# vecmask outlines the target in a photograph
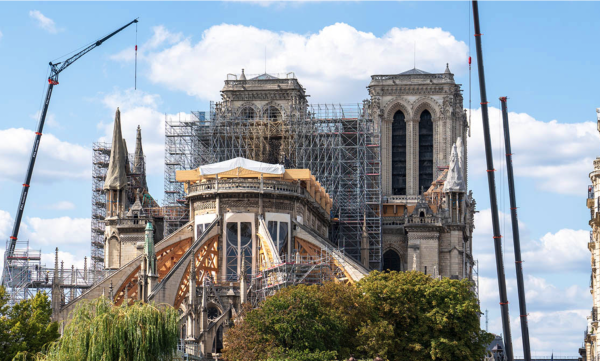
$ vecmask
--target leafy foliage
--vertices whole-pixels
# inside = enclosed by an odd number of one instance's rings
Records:
[[[72,318],[65,328],[62,338],[50,346],[45,354],[36,355],[37,361],[144,361],[149,360],[156,361],[171,360],[177,347],[178,337],[178,316],[176,310],[169,306],[158,307],[152,304],[136,303],[132,305],[114,306],[105,296],[94,300],[80,303],[73,313]]]
[[[257,360],[323,361],[348,358],[352,353],[357,357],[373,358],[379,356],[388,360],[481,360],[493,336],[479,328],[479,306],[468,280],[435,279],[419,272],[395,272],[387,273],[373,272],[355,285],[330,283],[322,286],[299,286],[287,288],[264,301],[258,309],[252,310],[246,308],[242,319],[225,337],[224,357],[228,360],[252,361]]]
[[[358,283],[358,287],[364,295],[368,304],[378,311],[371,324],[360,329],[358,348],[371,356],[378,354],[385,358],[399,360],[483,360],[486,347],[493,339],[492,335],[480,329],[479,318],[480,309],[476,297],[471,290],[472,284],[467,280],[436,279],[419,272],[395,272],[387,273],[373,272]]]
[[[12,307],[8,306],[8,296],[4,288],[0,286],[0,360],[5,361],[13,360],[11,359],[20,352],[27,351],[36,353],[42,350],[45,345],[56,340],[60,335],[58,331],[58,324],[51,321],[52,310],[50,302],[47,295],[43,293],[37,293],[33,298],[21,301]]]

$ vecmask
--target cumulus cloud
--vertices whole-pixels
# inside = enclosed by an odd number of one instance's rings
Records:
[[[44,206],[43,208],[55,210],[71,210],[76,208],[75,204],[71,202],[67,201],[60,201],[58,202]]]
[[[52,34],[54,34],[62,30],[57,28],[55,22],[51,19],[43,15],[40,11],[36,10],[31,10],[33,11],[29,11],[29,16],[36,21],[38,27],[39,27]]]
[[[142,91],[130,89],[124,90],[117,89],[111,93],[104,96],[102,102],[108,110],[106,121],[98,124],[99,128],[104,130],[104,135],[99,140],[105,142],[111,142],[114,123],[114,113],[119,106],[121,113],[121,123],[123,135],[127,142],[129,152],[134,152],[138,124],[141,128],[143,149],[146,157],[147,171],[149,175],[163,174],[164,150],[165,118],[176,118],[190,116],[184,113],[172,115],[160,113],[158,107],[161,101],[159,95],[146,93]]]
[[[585,230],[562,229],[554,233],[547,233],[539,239],[532,239],[527,227],[523,222],[519,221],[521,240],[522,258],[525,262],[524,267],[531,272],[588,272],[590,267],[589,260],[590,256],[587,246],[589,239],[589,231]],[[495,271],[495,259],[492,235],[491,210],[486,208],[475,215],[476,228],[474,232],[474,251],[482,266],[482,271]],[[499,212],[500,223],[506,232],[503,236],[503,251],[505,264],[512,264],[514,260],[510,215]]]
[[[153,27],[153,36],[143,44],[138,47],[138,60],[144,60],[148,52],[150,52],[164,45],[172,45],[181,41],[183,34],[179,33],[172,33],[166,29],[163,25]],[[133,61],[135,58],[135,52],[130,49],[125,49],[120,52],[111,56],[111,59],[119,61]]]
[[[393,28],[381,36],[359,30],[347,24],[337,23],[310,34],[300,34],[288,32],[276,32],[249,26],[224,24],[213,26],[203,32],[200,41],[194,42],[190,37],[184,38],[178,34],[173,34],[162,28],[155,28],[154,36],[146,43],[157,48],[144,56],[150,67],[148,77],[152,81],[203,99],[216,99],[228,73],[239,73],[243,67],[247,73],[263,73],[265,68],[265,49],[267,53],[267,73],[281,73],[293,71],[312,96],[313,102],[344,101],[360,101],[368,96],[364,88],[372,74],[397,73],[413,68],[413,51],[416,43],[417,68],[430,71],[443,71],[447,62],[457,74],[464,71],[458,64],[466,64],[468,49],[465,43],[457,40],[452,34],[439,28]],[[120,60],[130,60],[132,56],[121,54],[114,57]]]
[[[539,239],[532,239],[527,226],[523,222],[519,221],[521,241],[522,258],[524,262],[524,268],[529,272],[549,273],[572,272],[590,272],[590,254],[586,246],[589,241],[589,231],[585,230],[562,229],[554,233],[547,233]],[[491,210],[488,208],[475,214],[476,227],[473,236],[473,245],[475,257],[479,260],[482,273],[486,275],[496,275],[494,247],[492,235]],[[514,259],[510,215],[499,212],[500,223],[506,232],[503,236],[503,252],[505,265],[511,265],[509,272],[513,272]]]
[[[58,180],[71,179],[89,179],[91,175],[91,149],[76,144],[63,141],[51,134],[45,133],[42,137],[37,158],[35,171],[33,177],[34,182],[50,183]],[[35,136],[34,131],[21,128],[0,129],[0,179],[16,181],[21,181],[25,173]]]
[[[35,217],[26,217],[22,222],[18,240],[29,240],[31,248],[35,250],[42,250],[42,263],[49,267],[53,266],[54,262],[54,247],[59,246],[59,260],[65,260],[65,267],[70,267],[73,263],[76,267],[83,268],[83,259],[89,252],[89,244],[91,235],[90,224],[91,220],[88,218],[78,218],[64,217],[43,219]],[[6,240],[10,236],[14,220],[9,212],[0,210],[0,240]],[[3,266],[4,257],[3,256],[4,251],[2,247],[0,255],[0,263]]]
[[[537,120],[525,113],[509,112],[512,151],[515,176],[535,179],[537,187],[542,190],[556,193],[581,196],[585,194],[589,180],[588,175],[592,166],[593,159],[598,155],[597,149],[600,138],[595,122],[567,123],[560,123],[554,120],[548,122]],[[472,176],[485,176],[486,170],[481,115],[481,109],[472,111],[472,137],[469,141],[469,169]],[[491,107],[489,111],[492,145],[495,156],[494,162],[496,170],[500,170],[505,158],[501,114],[499,109]]]

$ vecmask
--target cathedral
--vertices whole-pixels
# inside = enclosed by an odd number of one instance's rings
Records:
[[[467,186],[467,147],[468,121],[463,106],[462,90],[447,66],[443,73],[430,73],[416,69],[392,75],[373,75],[367,87],[369,97],[352,112],[308,104],[307,91],[293,74],[229,75],[208,120],[198,125],[194,167],[177,169],[171,178],[184,190],[178,201],[187,214],[175,230],[167,227],[172,207],[157,205],[147,187],[141,132],[138,126],[135,152],[131,156],[121,133],[121,114],[116,110],[112,144],[102,190],[106,196],[104,226],[104,277],[75,299],[62,303],[60,281],[55,279],[53,290],[53,317],[65,321],[79,300],[105,295],[120,305],[138,300],[171,304],[180,311],[182,346],[189,355],[205,356],[221,351],[223,335],[245,302],[255,305],[282,287],[298,284],[317,284],[329,281],[354,283],[373,270],[394,271],[416,270],[435,277],[473,280],[472,234],[475,202]]]

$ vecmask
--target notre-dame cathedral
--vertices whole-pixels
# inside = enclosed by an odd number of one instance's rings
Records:
[[[166,146],[166,181],[176,182],[182,187],[168,191],[176,196],[176,204],[158,205],[150,194],[146,180],[141,132],[138,128],[135,154],[131,158],[121,133],[120,110],[116,111],[112,147],[104,151],[110,155],[102,187],[105,197],[103,244],[105,275],[78,297],[65,300],[61,281],[55,276],[52,292],[53,319],[66,320],[79,300],[106,295],[119,305],[139,300],[171,304],[181,312],[180,325],[187,353],[201,355],[220,351],[224,334],[244,302],[255,304],[282,287],[299,283],[357,282],[374,269],[396,271],[416,270],[435,277],[473,279],[472,235],[474,224],[475,201],[467,187],[467,148],[468,122],[460,89],[448,67],[441,74],[414,69],[399,74],[373,75],[367,87],[369,98],[353,107],[308,104],[307,91],[294,75],[229,75],[209,117],[195,116],[196,120],[174,124],[194,131],[176,134],[167,132],[167,136],[186,140],[193,161],[184,168],[178,158],[169,158],[169,152],[182,153],[175,143]],[[58,251],[55,262],[55,275],[59,274]],[[171,164],[182,167],[169,174]],[[179,221],[173,229],[173,218]]]
[[[472,255],[472,237],[475,203],[467,187],[467,147],[468,123],[460,84],[455,84],[454,77],[447,65],[444,72],[434,73],[413,69],[397,74],[373,75],[368,85],[369,99],[362,104],[363,116],[371,118],[380,129],[379,156],[374,162],[380,162],[380,208],[374,211],[381,217],[379,262],[369,262],[367,249],[373,246],[364,241],[361,245],[361,261],[366,267],[397,270],[418,270],[432,275],[459,278],[470,277],[474,263]],[[307,101],[307,91],[295,77],[280,77],[264,74],[248,78],[242,69],[241,75],[227,80],[221,92],[222,100],[216,104],[216,114],[225,119],[260,119],[262,128],[268,135],[259,135],[255,128],[248,133],[264,142],[253,142],[244,155],[251,159],[283,164],[290,158],[303,156],[293,151],[302,146],[293,142],[305,142],[292,136],[294,121],[286,122],[281,119],[310,119],[312,109]],[[221,150],[227,159],[234,155]],[[313,162],[308,168],[320,167]],[[455,184],[447,184],[450,178]],[[222,145],[218,149],[228,148]]]

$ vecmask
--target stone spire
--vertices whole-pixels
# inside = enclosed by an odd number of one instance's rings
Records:
[[[245,73],[243,68],[242,71],[240,78],[238,79],[241,80],[246,80],[246,78]]]
[[[450,70],[449,69],[449,65],[447,62],[445,72],[443,73],[447,74],[451,74]]]
[[[115,118],[112,143],[111,153],[108,167],[104,185],[104,190],[120,190],[124,188],[127,183],[126,170],[126,158],[127,156],[121,130],[120,110],[117,107]]]
[[[143,189],[146,190],[148,189],[147,185],[145,167],[145,159],[143,151],[142,144],[141,128],[138,124],[136,139],[136,144],[134,156],[133,173],[137,173],[140,180],[140,184]]]

